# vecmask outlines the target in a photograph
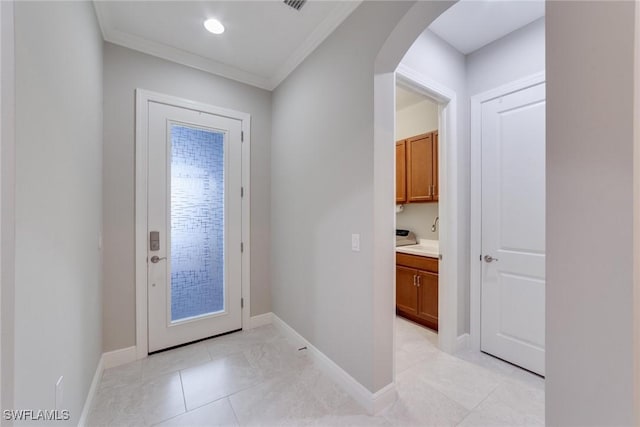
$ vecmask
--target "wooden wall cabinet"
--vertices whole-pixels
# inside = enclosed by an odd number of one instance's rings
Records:
[[[438,172],[438,131],[433,131],[396,142],[396,204],[437,201],[439,197]]]
[[[396,313],[411,320],[438,331],[438,260],[433,258],[397,253],[396,258]]]

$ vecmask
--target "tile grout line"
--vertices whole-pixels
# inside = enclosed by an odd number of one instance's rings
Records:
[[[235,419],[238,426],[240,426],[239,418],[238,417],[235,409],[229,397],[232,395],[229,395],[224,398],[228,400],[228,403],[231,409]]]
[[[190,412],[187,408],[186,399],[186,395],[184,389],[184,385],[182,375],[182,370],[179,370],[178,372],[180,380],[181,385],[181,389],[183,397],[183,402],[185,410],[185,413]]]
[[[483,403],[499,388],[502,383],[498,382],[494,388],[479,402],[472,408],[471,408],[465,416],[456,426],[459,426],[466,419]]]

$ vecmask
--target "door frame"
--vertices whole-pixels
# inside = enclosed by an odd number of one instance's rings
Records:
[[[458,140],[457,123],[457,99],[455,91],[400,63],[396,70],[396,83],[400,83],[432,99],[439,104],[439,126],[438,168],[439,172],[438,183],[440,189],[439,202],[439,215],[440,219],[439,248],[442,258],[439,263],[438,300],[439,319],[438,342],[439,348],[448,353],[454,353],[466,345],[464,337],[458,337],[458,289],[460,277],[458,272],[459,260],[457,239],[459,226],[457,197],[453,194],[457,187],[456,175],[458,158],[456,145]],[[393,302],[395,313],[395,275],[394,273]],[[393,361],[395,379],[395,351]],[[395,347],[395,332],[393,343]]]
[[[482,249],[482,219],[481,215],[482,199],[481,131],[481,112],[482,104],[502,96],[540,84],[545,82],[545,72],[543,71],[508,83],[478,94],[471,96],[470,113],[470,174],[471,178],[470,187],[470,304],[470,348],[479,351],[481,347],[481,300],[482,264],[479,260]]]
[[[242,327],[246,328],[250,323],[250,254],[251,250],[250,239],[250,139],[250,114],[185,99],[143,89],[137,88],[135,92],[136,101],[135,118],[135,260],[136,354],[137,360],[148,356],[148,351],[147,241],[147,234],[148,138],[148,103],[154,102],[207,113],[241,121],[243,136],[241,162],[242,184],[244,191],[242,199],[241,237],[244,248],[242,255],[241,278],[241,294],[244,302],[242,310]]]

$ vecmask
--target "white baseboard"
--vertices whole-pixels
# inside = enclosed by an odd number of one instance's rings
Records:
[[[374,414],[378,414],[391,405],[397,400],[397,392],[395,387],[395,383],[391,383],[374,393],[373,394],[373,407],[371,413]]]
[[[98,386],[101,379],[104,368],[104,353],[100,358],[89,389],[78,423],[78,427],[84,427],[86,424],[88,415],[92,405],[94,399],[97,392]]]
[[[103,354],[104,364],[104,369],[107,369],[118,366],[135,361],[137,358],[137,350],[135,345],[130,347],[121,349],[109,352]]]
[[[271,324],[272,322],[272,313],[270,312],[259,315],[253,316],[249,318],[249,324],[243,329],[251,329]]]
[[[370,391],[328,357],[309,342],[290,326],[276,315],[272,314],[272,321],[273,325],[301,346],[306,346],[309,353],[320,369],[342,387],[351,396],[366,409],[371,414],[377,414],[396,400],[397,396],[394,383],[389,384],[380,390],[374,393]]]
[[[469,336],[468,332],[457,337],[456,342],[456,347],[455,351],[458,352],[467,349],[469,345],[470,339],[470,334]]]
[[[125,348],[101,354],[90,388],[88,392],[78,424],[79,427],[84,427],[86,424],[88,416],[104,370],[131,362],[136,361],[136,346]]]

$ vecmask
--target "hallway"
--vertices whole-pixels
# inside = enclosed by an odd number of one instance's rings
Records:
[[[105,371],[88,422],[89,426],[180,425],[322,425],[410,425],[431,426],[544,425],[544,381],[538,377],[486,355],[470,352],[461,353],[455,357],[441,352],[435,345],[437,337],[434,333],[398,317],[396,323],[396,352],[398,401],[377,416],[369,416],[364,409],[315,366],[310,357],[272,325],[232,334],[150,356],[145,359]]]

